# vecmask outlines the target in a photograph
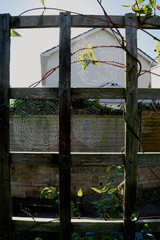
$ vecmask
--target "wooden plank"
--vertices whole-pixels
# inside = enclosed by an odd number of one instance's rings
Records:
[[[13,28],[48,28],[53,27],[51,28],[56,28],[60,26],[60,22],[59,15],[45,15],[44,17],[43,15],[43,20],[40,26],[39,23],[40,16],[28,16],[12,17],[12,21],[11,26]],[[85,15],[79,14],[81,15],[72,15],[72,19],[71,26],[74,27],[99,27],[97,28],[106,27],[110,27],[110,25],[106,20],[105,16],[103,15]],[[113,21],[116,26],[120,28],[123,27],[124,27],[124,16],[110,16],[111,21]]]
[[[160,17],[155,15],[147,18],[144,16],[139,18],[141,19],[138,21],[137,20],[138,24],[138,28],[147,29],[160,29]]]
[[[123,88],[72,88],[71,90],[71,94],[72,98],[83,98],[81,99],[90,98],[97,99],[97,95],[98,96],[100,100],[100,98],[105,99],[124,99],[125,97],[125,89]]]
[[[123,88],[71,88],[71,97],[74,98],[80,98],[84,99],[95,98],[97,99],[97,96],[102,99],[125,99],[125,89]],[[42,99],[49,99],[58,98],[58,94],[59,92],[58,88],[10,88],[10,99],[37,99],[35,98]],[[160,99],[160,89],[150,89],[144,88],[146,89],[138,89],[138,98],[141,99],[149,99],[156,100]]]
[[[11,200],[10,177],[10,173],[9,150],[9,108],[7,107],[9,103],[9,80],[10,58],[10,27],[9,29],[10,21],[10,14],[1,14],[0,17],[0,229],[1,239],[11,239]]]
[[[138,87],[137,64],[137,60],[136,62],[137,54],[137,29],[131,26],[136,24],[135,15],[131,14],[125,14],[126,32],[126,47],[127,51],[126,56],[126,111],[125,115],[126,123],[126,128],[125,151],[125,175],[124,204],[124,240],[135,240],[135,222],[131,220],[132,214],[136,211],[135,206],[136,208],[136,199],[137,177],[137,163],[138,141],[136,137],[138,134]]]
[[[10,156],[10,160],[11,164],[33,164],[42,165],[57,166],[58,168],[58,157],[59,157],[58,153],[49,153],[45,152],[39,153],[41,152],[11,152]]]
[[[160,153],[154,152],[145,152],[143,153],[139,153],[138,156],[138,165],[148,165],[152,164],[155,165],[159,165],[160,163]]]
[[[9,95],[10,95],[10,99],[54,99],[52,98],[57,99],[58,97],[59,92],[58,88],[10,88]]]
[[[71,98],[70,94],[71,78],[71,22],[71,15],[68,13],[60,13],[60,35],[59,66],[59,124],[59,187],[60,209],[60,240],[71,240],[71,226],[70,222],[71,214],[71,208],[70,204],[71,200],[71,154],[70,156],[71,148]]]
[[[111,22],[113,22],[117,28],[124,28],[124,16],[115,16],[113,15],[109,16],[110,22],[108,22],[107,18],[106,20],[106,16],[102,15],[83,15],[79,14],[81,15],[77,15],[73,16],[72,14],[72,27],[94,27],[101,28],[105,27],[106,28],[110,28],[111,26]]]
[[[39,20],[40,16],[35,16],[31,15],[33,16],[28,16],[12,17],[11,27],[14,28],[55,28],[59,27],[59,16],[57,15],[48,15],[43,16],[43,21],[39,27]],[[77,15],[72,15],[72,27],[96,27],[100,28],[102,27],[109,28],[110,26],[103,15],[86,15],[81,14]],[[160,17],[158,16],[152,16],[147,19],[144,17],[138,17],[138,28],[149,29],[159,29],[160,27]],[[115,26],[118,28],[123,28],[125,27],[124,20],[124,16],[109,16],[109,17],[113,23],[114,22]],[[134,26],[137,28],[137,25]]]
[[[141,88],[143,89],[138,89],[138,98],[141,99],[147,99],[151,100],[149,99],[155,100],[159,100],[160,98],[160,89],[156,88],[154,89],[153,87],[152,89],[148,88]]]
[[[75,232],[89,232],[87,231],[94,232],[109,232],[114,231],[112,232],[119,231],[123,232],[123,220],[107,220],[109,221],[94,219],[72,219],[71,221],[72,227],[72,231]],[[35,218],[34,220],[30,218],[13,217],[14,226],[16,231],[27,231],[25,230],[32,231],[39,231],[54,232],[58,232],[59,230],[59,226],[60,224],[58,219],[44,219],[46,218],[41,219]]]
[[[59,27],[59,15],[52,15],[46,16],[48,15],[43,16],[43,20],[41,24],[41,26],[39,26],[39,23],[41,15],[39,16],[35,15],[37,16],[30,15],[32,16],[19,16],[21,17],[14,16],[12,17],[11,28],[41,28],[48,28],[50,27],[55,28]]]
[[[125,97],[125,89],[123,88],[114,88],[116,89],[110,88],[71,88],[71,97],[74,98],[83,98],[81,99],[88,98],[97,98],[97,94],[100,98],[117,99],[124,99]],[[58,88],[10,88],[10,99],[49,99],[58,98],[59,90]]]
[[[107,153],[103,152],[97,153],[86,152],[80,153],[76,152],[72,152],[71,155],[72,162],[72,166],[101,166],[116,165],[120,165],[124,164],[124,159],[122,153]],[[12,164],[43,164],[53,166],[57,166],[58,168],[58,153],[46,152],[41,153],[39,152],[11,152],[10,156],[10,160]],[[142,153],[138,153],[138,165],[160,165],[160,153],[154,152],[146,152]]]
[[[72,226],[72,231],[75,232],[123,232],[123,220],[106,220],[108,221],[97,219],[85,219],[81,218],[83,219],[73,219],[71,220]],[[58,232],[59,230],[59,221],[58,219],[46,218],[36,218],[33,220],[32,218],[14,217],[13,218],[13,224],[15,228],[15,231],[37,231],[54,232]],[[160,230],[160,219],[142,219],[144,220],[140,220],[136,221],[136,231],[140,231],[144,228],[144,224],[147,223],[149,227],[150,228],[151,228],[153,232],[159,232]]]

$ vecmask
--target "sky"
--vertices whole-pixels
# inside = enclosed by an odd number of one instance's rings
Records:
[[[59,41],[59,29],[31,29],[33,30],[25,29],[17,29],[18,33],[20,33],[22,37],[11,37],[11,61],[10,65],[11,71],[11,82],[10,80],[11,87],[29,87],[33,83],[41,79],[40,54],[41,53],[57,45]],[[85,14],[95,14],[99,15],[103,14],[101,9],[96,0],[44,0],[46,7],[57,8]],[[9,13],[13,16],[17,16],[27,10],[32,9],[43,6],[40,0],[2,0],[0,13]],[[109,15],[123,15],[126,13],[131,12],[130,8],[123,7],[122,4],[132,4],[134,0],[102,0],[103,5],[105,9]],[[154,50],[156,45],[155,41],[145,34],[139,33],[139,37],[138,46],[145,52],[152,57],[155,58],[155,54]],[[43,10],[36,11],[32,10],[24,15],[41,15]],[[84,31],[84,29],[72,29],[72,36],[75,36]],[[55,14],[59,14],[59,11],[50,11],[46,10],[45,15]],[[157,35],[157,31],[152,31],[153,33]]]

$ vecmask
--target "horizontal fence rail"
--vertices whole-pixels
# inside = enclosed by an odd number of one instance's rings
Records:
[[[71,88],[71,97],[74,98],[81,98],[85,99],[90,98],[96,98],[97,100],[97,95],[99,98],[108,99],[125,99],[126,94],[124,93],[126,92],[125,88]],[[59,93],[59,92],[58,88],[10,88],[9,93],[10,91],[10,99],[58,99]],[[142,100],[143,99],[155,100],[160,99],[160,89],[151,89],[141,88],[143,89],[138,89],[138,98]]]
[[[72,231],[75,232],[123,232],[123,220],[117,219],[119,220],[110,220],[104,221],[106,220],[90,219],[72,219],[71,221]],[[12,217],[13,221],[16,231],[38,231],[53,232],[57,232],[59,231],[59,227],[60,225],[59,220],[55,219],[47,218],[46,219],[34,218],[36,219],[17,217]],[[141,231],[143,228],[145,223],[147,223],[149,228],[151,228],[153,232],[159,232],[160,230],[160,220],[158,219],[141,219],[137,221],[136,222],[136,226],[135,228],[137,232]]]
[[[71,165],[74,166],[98,166],[119,165],[123,165],[124,163],[123,154],[121,153],[100,153],[89,153],[91,152],[86,153],[82,153],[72,152],[71,155]],[[53,166],[58,166],[58,159],[59,153],[43,152],[11,152],[10,155],[10,162],[13,164],[45,164]],[[160,153],[152,153],[146,152],[144,153],[138,153],[138,165],[148,165],[152,164],[159,165],[160,163]]]
[[[50,15],[46,16],[43,16],[43,21],[40,27],[39,22],[40,16],[26,16],[12,17],[11,26],[11,28],[56,28],[60,26],[60,19],[59,15]],[[112,24],[107,21],[105,16],[101,15],[86,15],[80,14],[78,15],[72,15],[71,27],[88,27],[88,28],[92,27],[101,28],[101,27],[110,28]],[[138,17],[137,19],[137,23],[136,28],[151,29],[160,29],[160,17],[158,16],[152,16],[147,19],[144,17]],[[125,26],[125,17],[123,16],[109,16],[110,20],[110,22],[114,22],[114,27],[120,28],[124,28]]]

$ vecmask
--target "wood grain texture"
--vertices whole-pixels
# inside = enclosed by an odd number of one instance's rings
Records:
[[[71,240],[71,223],[70,225],[71,212],[71,163],[70,165],[71,159],[70,153],[71,151],[71,98],[70,92],[71,80],[71,41],[70,37],[71,33],[70,26],[71,28],[71,17],[69,13],[60,13],[60,35],[59,66],[59,195],[60,203],[59,207],[60,217],[60,240]]]
[[[13,28],[56,28],[60,26],[60,22],[59,15],[48,15],[43,16],[43,20],[39,26],[39,23],[40,16],[28,16],[12,17],[11,26]],[[86,15],[81,14],[77,15],[72,15],[72,24],[71,22],[72,27],[99,27],[99,28],[103,27],[108,28],[111,26],[103,15]],[[151,16],[153,17],[148,17],[146,20],[146,17],[141,17],[136,19],[136,23],[132,25],[136,28],[151,29],[159,29],[160,27],[160,17],[158,16]],[[115,16],[109,15],[110,20],[114,23],[117,28],[125,28],[125,24],[124,16]]]
[[[125,14],[125,23],[127,24],[126,29],[126,50],[127,48],[126,57],[126,112],[125,116],[126,122],[126,128],[125,151],[125,175],[124,204],[124,240],[135,240],[135,222],[131,220],[131,215],[137,210],[135,209],[136,203],[136,199],[137,177],[137,162],[138,142],[137,138],[138,134],[138,85],[137,62],[137,32],[136,28],[133,28],[132,25],[136,24],[135,16],[132,14]]]
[[[12,20],[11,27],[14,28],[52,28],[50,27],[55,28],[60,27],[60,16],[58,15],[49,15],[43,16],[43,19],[40,26],[39,24],[39,20],[41,16],[42,15],[38,16],[26,16],[14,17],[13,15]],[[72,15],[71,26],[74,27],[95,27],[95,26],[100,28],[101,27],[109,27],[110,25],[106,19],[103,15],[85,15],[81,14],[79,15]],[[110,16],[111,21],[119,28],[124,27],[124,16]]]
[[[124,159],[122,153],[88,153],[90,152],[84,153],[72,152],[71,155],[71,165],[74,166],[103,166],[116,165],[120,165],[124,164]],[[10,156],[10,160],[12,164],[40,164],[44,165],[57,166],[58,168],[58,153],[46,152],[40,153],[42,152],[11,152]],[[142,153],[138,153],[138,165],[160,165],[160,153],[146,152]]]
[[[125,88],[71,88],[71,97],[74,98],[79,98],[83,99],[96,98],[97,100],[97,96],[102,99],[125,99],[126,92]],[[10,88],[9,95],[11,100],[12,99],[54,99],[52,98],[57,99],[59,95],[59,89],[57,88]],[[149,89],[143,88],[145,89],[138,89],[138,99],[147,99],[156,100],[160,99],[160,89]]]
[[[10,178],[10,173],[9,150],[9,109],[7,106],[9,103],[9,73],[10,67],[9,69],[10,63],[10,31],[9,27],[10,21],[10,14],[1,14],[0,17],[0,233],[2,239],[11,239],[11,201]]]
[[[58,88],[10,88],[9,92],[10,98],[11,99],[58,99],[59,95],[58,96],[59,92]]]

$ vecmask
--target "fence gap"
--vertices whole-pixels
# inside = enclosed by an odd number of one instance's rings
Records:
[[[11,239],[11,216],[12,218],[11,209],[11,199],[10,178],[10,174],[9,141],[10,143],[9,136],[9,81],[10,59],[10,14],[1,14],[0,17],[0,238],[4,240],[7,239],[7,240]]]
[[[70,37],[71,19],[71,15],[68,13],[60,13],[60,27],[59,62],[59,180],[60,202],[60,240],[70,240],[71,238],[71,179],[71,141],[70,137],[71,129],[71,125],[70,96],[71,74],[71,56],[70,45],[71,41]]]
[[[131,14],[125,14],[126,34],[126,47],[127,51],[126,56],[126,111],[125,115],[126,125],[125,153],[125,185],[124,208],[124,240],[135,240],[135,222],[131,220],[131,215],[135,212],[136,198],[137,176],[137,162],[138,142],[137,138],[138,134],[138,114],[137,116],[138,108],[138,90],[137,67],[137,31],[136,27],[131,27],[136,25],[135,15]]]

